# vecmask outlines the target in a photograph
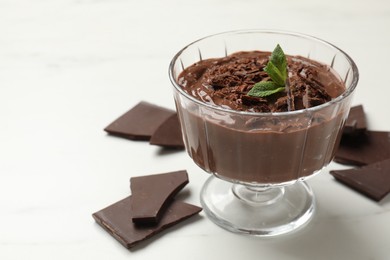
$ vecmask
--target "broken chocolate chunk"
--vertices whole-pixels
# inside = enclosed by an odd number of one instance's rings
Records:
[[[357,106],[351,107],[348,118],[347,118],[343,132],[343,134],[355,135],[364,133],[364,131],[366,131],[367,126],[365,114],[362,104]]]
[[[344,164],[361,166],[373,163],[384,160],[390,158],[390,132],[380,131],[366,131],[364,134],[356,136],[349,136],[347,135],[342,137],[340,145],[336,152],[334,160],[339,163]]]
[[[242,104],[247,105],[245,106],[258,105],[263,103],[267,103],[267,100],[265,98],[249,96],[248,95],[244,95],[240,98],[242,99]]]
[[[158,174],[130,178],[130,186],[132,193],[132,221],[135,223],[157,223],[173,198],[189,181],[187,172],[184,170],[180,171]]]
[[[162,218],[158,224],[152,226],[148,225],[143,226],[132,223],[131,219],[133,216],[131,209],[132,200],[134,199],[130,196],[105,208],[93,214],[93,217],[99,225],[103,227],[106,231],[127,248],[131,248],[135,246],[140,242],[145,240],[158,233],[198,213],[202,210],[201,208],[193,205],[178,201],[174,201],[170,204]]]
[[[170,116],[166,121],[161,124],[153,134],[150,140],[150,144],[155,145],[164,146],[162,147],[172,148],[183,149],[184,147],[183,138],[178,117],[177,114],[173,114],[175,115]]]
[[[390,191],[390,159],[389,159],[359,168],[355,169],[342,170],[330,171],[330,172],[336,179],[344,184],[373,199],[379,201],[383,199]]]
[[[110,134],[134,140],[149,140],[158,127],[166,120],[171,116],[175,114],[175,111],[164,108],[142,101],[130,110],[121,116],[105,128],[104,130]]]

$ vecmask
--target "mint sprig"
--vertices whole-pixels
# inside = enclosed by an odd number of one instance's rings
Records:
[[[247,95],[255,97],[265,97],[285,90],[285,84],[288,76],[287,67],[287,61],[284,53],[282,49],[278,43],[271,55],[269,60],[264,70],[270,77],[272,81],[261,81],[255,84],[252,88],[247,94]]]

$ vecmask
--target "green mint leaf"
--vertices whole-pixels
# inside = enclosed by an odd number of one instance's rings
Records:
[[[271,55],[269,60],[267,64],[264,68],[264,70],[270,77],[272,81],[263,81],[256,83],[253,87],[247,94],[247,95],[255,97],[265,97],[285,90],[285,85],[288,77],[287,64],[287,60],[285,55],[282,49],[278,43]]]
[[[281,73],[281,74],[283,77],[285,81],[287,77],[287,61],[283,50],[282,49],[278,43],[271,55],[270,60]]]
[[[273,82],[277,83],[279,85],[283,86],[285,83],[285,76],[276,66],[272,61],[269,61],[264,69],[264,71],[268,73],[268,74],[271,78]]]
[[[258,97],[265,97],[285,90],[284,86],[281,86],[271,81],[263,81],[256,83],[248,93],[249,96]]]

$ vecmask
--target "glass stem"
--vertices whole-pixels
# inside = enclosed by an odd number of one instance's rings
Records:
[[[250,205],[255,206],[259,206],[270,205],[276,202],[282,198],[284,194],[284,187],[263,187],[247,186],[239,184],[233,184],[232,187],[232,191],[235,196],[239,199]]]

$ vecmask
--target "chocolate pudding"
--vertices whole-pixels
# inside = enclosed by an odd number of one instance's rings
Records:
[[[332,160],[340,138],[340,129],[344,123],[348,104],[327,106],[317,109],[309,109],[331,101],[346,91],[346,87],[337,74],[330,67],[315,61],[298,56],[287,56],[288,78],[285,90],[265,97],[255,97],[247,94],[257,82],[270,80],[270,76],[264,70],[272,53],[257,51],[249,52],[238,52],[222,58],[204,59],[184,69],[178,77],[177,82],[188,96],[179,103],[176,97],[177,108],[182,125],[186,147],[189,154],[200,167],[225,179],[248,183],[261,183],[268,184],[289,182],[318,172]],[[194,102],[189,96],[195,98],[198,102]],[[199,105],[200,102],[208,105]]]
[[[287,57],[288,68],[289,90],[266,98],[254,97],[248,95],[249,90],[253,87],[255,83],[262,81],[268,81],[270,78],[264,68],[268,63],[271,53],[267,52],[254,51],[250,52],[239,52],[220,59],[209,59],[201,61],[185,69],[180,75],[178,79],[179,85],[189,94],[203,102],[240,111],[263,112],[283,112],[297,110],[316,106],[327,102],[345,92],[345,86],[331,69],[327,66],[303,57]]]

